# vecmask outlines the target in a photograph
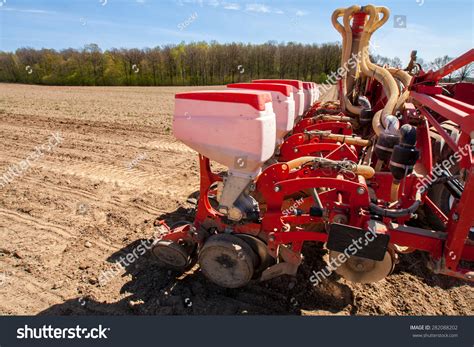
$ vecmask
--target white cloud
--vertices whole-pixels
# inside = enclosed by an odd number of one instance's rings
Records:
[[[203,5],[203,1],[205,0],[177,0],[176,3],[180,6],[184,6],[186,4],[196,4],[202,7]]]
[[[297,10],[295,14],[295,15],[299,17],[304,16],[310,14],[306,11],[301,10]]]
[[[20,9],[8,7],[4,7],[6,8],[2,8],[0,11],[4,11],[19,12],[23,13],[40,14],[54,14],[58,12],[50,11],[35,9]]]
[[[246,11],[253,12],[264,13],[268,13],[270,12],[270,8],[267,6],[263,4],[253,3],[255,4],[247,4],[246,7]]]
[[[224,3],[222,4],[224,9],[231,10],[238,10],[240,9],[240,5],[236,3]]]
[[[253,3],[245,4],[245,7],[237,2],[229,2],[218,0],[177,0],[177,4],[181,6],[188,4],[200,5],[201,6],[205,5],[217,8],[219,7],[228,10],[233,10],[235,11],[244,10],[248,12],[263,13],[269,13],[282,14],[286,13],[281,9],[271,8],[270,6],[260,3]],[[135,0],[138,1],[146,1],[144,0]],[[302,15],[306,14],[301,11]]]

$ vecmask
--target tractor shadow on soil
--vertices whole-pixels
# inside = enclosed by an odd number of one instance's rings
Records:
[[[300,315],[304,314],[319,315],[337,314],[350,315],[357,314],[359,310],[352,288],[338,280],[341,277],[334,273],[315,287],[309,280],[313,273],[327,265],[323,258],[326,252],[320,245],[310,244],[304,247],[305,261],[301,266],[296,277],[284,276],[265,282],[252,282],[244,288],[234,289],[222,288],[209,282],[200,271],[197,265],[186,273],[181,274],[159,267],[150,252],[140,257],[115,276],[130,276],[131,280],[120,287],[120,293],[127,296],[121,300],[113,303],[99,302],[90,294],[68,300],[61,304],[54,305],[38,314],[41,315],[246,315]],[[445,289],[461,285],[462,281],[442,276],[435,275],[427,268],[423,253],[416,252],[402,256],[394,273],[407,272],[419,278],[430,287],[439,287]],[[159,216],[158,219],[165,220],[171,224],[185,220],[192,220],[192,210],[182,207],[173,212]],[[139,239],[111,255],[107,260],[112,264],[136,249],[146,239]],[[96,286],[101,287],[100,281]]]
[[[145,254],[116,276],[131,276],[131,280],[124,284],[120,289],[121,294],[127,294],[122,300],[112,303],[100,302],[95,299],[93,294],[71,299],[42,311],[39,315],[239,315],[243,314],[286,315],[298,315],[305,311],[315,311],[321,314],[336,314],[344,311],[351,314],[352,294],[348,286],[338,283],[329,283],[322,289],[315,290],[304,273],[299,273],[296,278],[285,276],[265,282],[256,282],[239,289],[225,289],[211,283],[202,275],[197,265],[183,275],[159,267],[151,254]],[[111,264],[134,250],[145,239],[137,240],[110,256],[108,260]],[[101,287],[99,282],[96,286]]]

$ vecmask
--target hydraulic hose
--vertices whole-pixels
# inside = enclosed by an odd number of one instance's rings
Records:
[[[421,192],[418,190],[415,196],[415,201],[410,207],[403,209],[386,209],[379,206],[373,203],[369,203],[369,208],[371,212],[377,215],[385,217],[394,218],[404,217],[413,214],[419,207],[421,203]]]

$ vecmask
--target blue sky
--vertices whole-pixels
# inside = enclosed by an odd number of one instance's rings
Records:
[[[331,12],[338,7],[347,7],[358,2],[341,0],[264,1],[260,0],[241,1],[236,0],[64,0],[0,0],[0,50],[12,51],[20,47],[47,48],[61,49],[70,47],[79,48],[88,43],[97,43],[101,48],[122,47],[152,47],[163,44],[195,41],[242,42],[262,43],[271,40],[288,42],[317,43],[340,41],[340,37],[330,23]],[[391,8],[391,19],[374,35],[375,45],[378,54],[390,57],[397,56],[406,62],[412,49],[418,49],[418,55],[427,61],[442,55],[456,56],[473,47],[473,0],[386,0],[374,2]],[[393,15],[406,16],[406,28],[394,28]]]

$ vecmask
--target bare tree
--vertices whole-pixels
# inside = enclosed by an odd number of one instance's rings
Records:
[[[433,60],[430,65],[431,69],[436,70],[438,70],[448,65],[448,64],[453,58],[446,55],[442,57],[439,57]],[[454,76],[453,77],[453,73],[452,73],[448,75],[444,78],[448,81],[446,82],[451,82]]]
[[[474,64],[472,63],[466,65],[465,66],[458,70],[456,77],[459,78],[460,81],[463,81],[472,76],[474,72]]]

